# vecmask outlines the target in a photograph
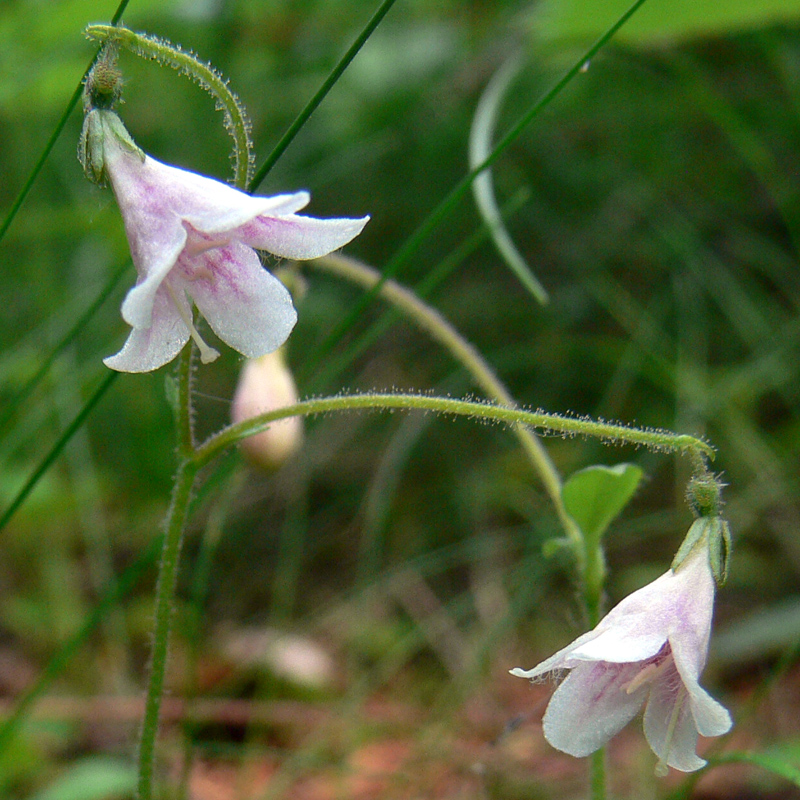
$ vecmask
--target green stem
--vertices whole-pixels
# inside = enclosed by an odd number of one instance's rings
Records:
[[[370,290],[377,286],[382,297],[401,311],[440,344],[463,366],[489,398],[504,406],[515,407],[517,403],[477,349],[459,333],[443,315],[423,302],[416,294],[390,279],[381,282],[382,276],[377,270],[353,259],[333,254],[306,263],[310,266],[336,275]],[[542,443],[530,429],[522,425],[515,425],[512,429],[540,479],[555,508],[563,529],[572,543],[579,561],[583,552],[581,533],[564,508],[561,492],[561,478]]]
[[[229,87],[226,80],[210,65],[202,62],[193,54],[167,41],[132,31],[126,28],[103,25],[91,25],[86,28],[86,35],[101,41],[118,43],[137,55],[169,66],[188,76],[214,96],[224,114],[225,127],[234,139],[235,185],[240,188],[247,186],[253,163],[250,136],[250,123],[239,100]]]
[[[583,552],[578,560],[579,566],[583,567],[581,578],[584,606],[589,627],[594,628],[600,621],[602,615],[603,597],[603,592],[607,571],[604,549],[601,541],[586,542],[581,533]]]
[[[692,436],[657,430],[646,430],[584,418],[566,417],[539,411],[534,412],[484,403],[423,395],[366,393],[308,400],[254,417],[248,420],[228,427],[210,437],[196,449],[193,458],[197,468],[204,466],[228,447],[247,437],[263,431],[274,421],[294,416],[357,410],[426,410],[448,415],[467,416],[480,420],[524,425],[567,436],[591,436],[610,443],[643,446],[660,452],[690,453],[699,451],[712,460],[715,450],[705,442]]]
[[[606,796],[606,761],[605,748],[600,748],[591,755],[590,760],[590,776],[591,800],[605,800]]]
[[[153,800],[155,751],[169,648],[169,643],[183,534],[198,468],[193,458],[194,450],[191,391],[193,346],[189,344],[180,353],[178,368],[178,404],[176,421],[178,436],[178,449],[181,459],[175,479],[172,499],[165,526],[165,535],[161,555],[155,601],[152,654],[139,752],[138,800]]]
[[[184,460],[178,468],[170,510],[168,514],[164,542],[161,557],[155,603],[153,646],[139,754],[138,800],[150,800],[154,797],[153,786],[155,750],[168,654],[168,649],[183,532],[197,470],[192,460]]]

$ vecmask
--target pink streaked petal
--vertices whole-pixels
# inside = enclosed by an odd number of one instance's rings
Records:
[[[265,270],[255,252],[246,246],[234,241],[230,246],[211,250],[191,261],[198,277],[193,280],[187,278],[182,280],[182,284],[193,299],[200,312],[217,335],[230,346],[249,358],[257,358],[275,350],[286,341],[297,319],[291,296],[282,283]]]
[[[117,371],[137,373],[155,370],[172,360],[187,342],[190,334],[179,314],[172,298],[163,284],[155,296],[152,309],[152,324],[145,328],[133,328],[121,351],[115,355],[104,359],[105,365]],[[183,293],[175,292],[187,315],[191,316],[191,308]]]
[[[262,214],[289,215],[306,206],[310,199],[307,192],[266,197],[253,197],[222,182],[162,163],[148,156],[142,161],[140,156],[119,142],[113,134],[105,136],[104,149],[106,165],[126,226],[126,230],[133,251],[135,241],[144,234],[152,241],[161,239],[184,219],[198,230],[212,234],[236,228]],[[142,261],[136,266],[148,270],[151,265],[143,252]]]
[[[639,664],[608,664],[602,663],[582,663],[575,667],[557,689],[549,704],[543,720],[545,738],[555,748],[576,757],[585,757],[600,748],[636,715],[647,694],[647,687],[643,686],[628,694],[625,687],[634,679],[640,670]]]
[[[158,253],[150,252],[152,243],[146,240],[135,244],[129,233],[129,240],[134,261],[140,276],[139,282],[127,294],[121,309],[123,319],[133,327],[143,329],[149,327],[154,313],[154,300],[165,279],[175,265],[185,245],[187,238],[186,230],[179,224],[172,232],[172,240],[163,239],[160,246],[164,249]],[[150,265],[148,269],[138,269],[144,260]]]
[[[292,214],[284,217],[261,216],[243,225],[233,232],[233,236],[249,246],[264,250],[280,257],[301,260],[318,258],[342,247],[359,234],[368,221],[369,217],[358,219],[319,219]]]

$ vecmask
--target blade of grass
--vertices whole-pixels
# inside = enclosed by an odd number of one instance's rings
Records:
[[[489,156],[464,176],[412,234],[389,262],[383,272],[383,280],[394,277],[438,227],[454,210],[468,192],[475,178],[498,160],[500,156],[562,91],[581,73],[586,63],[591,61],[643,4],[647,0],[636,0],[632,6],[584,53],[551,89],[528,109],[495,146]],[[307,368],[312,371],[329,353],[378,295],[382,285],[382,281],[358,300],[350,312],[321,343],[315,353],[311,354],[307,362]]]
[[[11,715],[0,725],[0,752],[7,746],[25,719],[27,713],[34,703],[63,671],[67,665],[89,639],[101,622],[108,611],[130,594],[146,571],[153,565],[159,552],[163,534],[153,538],[148,547],[133,564],[128,567],[106,592],[92,612],[87,616],[83,624],[52,658],[37,679],[18,700]]]
[[[95,299],[87,308],[74,325],[61,339],[42,362],[37,370],[14,397],[6,403],[0,415],[0,436],[4,434],[4,429],[15,412],[32,393],[49,370],[56,359],[75,339],[80,332],[109,297],[131,264],[128,259],[110,278]]]
[[[397,0],[383,0],[378,9],[360,34],[338,63],[283,136],[254,176],[248,187],[249,193],[255,191],[262,182],[297,134],[344,72],[351,62]]]
[[[81,79],[69,100],[63,113],[24,185],[13,203],[0,228],[0,242],[2,240],[37,178],[74,109],[80,100],[83,89],[83,80],[94,65],[101,50],[100,47],[84,72]],[[111,21],[111,25],[116,25],[121,18],[130,0],[121,0]]]
[[[2,531],[45,473],[53,463],[78,429],[80,428],[95,406],[120,374],[109,370],[105,377],[89,398],[70,424],[49,451],[19,491],[0,519],[0,531]]]

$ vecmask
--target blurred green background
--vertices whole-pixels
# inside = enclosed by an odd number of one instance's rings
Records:
[[[730,581],[720,593],[707,684],[742,719],[731,746],[800,761],[796,651],[800,636],[800,376],[800,115],[800,1],[649,3],[502,156],[493,172],[498,201],[516,245],[552,297],[538,306],[500,259],[468,197],[395,277],[410,288],[437,277],[426,298],[481,350],[521,404],[705,435],[717,446],[735,544]],[[309,797],[568,797],[583,791],[583,765],[544,745],[538,724],[549,690],[507,677],[510,666],[531,666],[583,630],[567,560],[542,556],[542,544],[559,533],[556,517],[514,437],[504,428],[418,415],[353,415],[308,419],[303,450],[272,476],[253,474],[234,456],[212,475],[187,535],[169,696],[200,696],[193,719],[169,711],[161,750],[169,786],[191,785],[190,798]],[[476,105],[492,74],[518,49],[526,62],[501,104],[499,133],[549,89],[625,8],[625,2],[545,0],[539,3],[400,0],[258,190],[263,194],[309,189],[313,216],[373,217],[346,253],[381,269],[467,171],[467,141]],[[84,624],[102,596],[140,558],[161,528],[175,463],[167,368],[149,375],[121,375],[0,537],[0,690],[5,714]],[[0,796],[55,799],[129,797],[139,699],[146,675],[155,570],[151,565],[118,605],[108,609],[0,753]],[[6,406],[127,260],[127,244],[112,194],[87,182],[75,155],[82,117],[76,109],[0,247],[2,405]],[[375,11],[374,2],[131,0],[123,22],[193,49],[227,76],[252,117],[256,164],[260,164]],[[114,14],[111,2],[18,0],[0,5],[0,207],[4,217],[31,172],[94,51],[82,29]],[[362,291],[304,265],[307,285],[287,354],[302,395],[391,388],[463,395],[477,391],[464,371],[411,324],[396,320],[374,340],[366,340],[387,312],[382,300],[371,303],[329,352],[319,347],[359,300]],[[682,499],[688,466],[664,455],[555,437],[544,442],[563,475],[594,463],[636,462],[647,478],[607,537],[609,605],[665,570],[692,517]],[[135,273],[129,265],[107,299],[53,364],[33,395],[3,421],[0,496],[6,506],[106,373],[100,359],[117,351],[128,333],[118,309]],[[230,178],[229,142],[213,100],[179,74],[122,53],[125,92],[120,114],[138,144],[159,160],[223,179]],[[656,782],[637,722],[612,744],[612,785],[619,796],[664,796],[677,781]],[[227,422],[241,359],[227,348],[217,363],[198,371],[198,429],[208,434]],[[799,789],[763,770],[718,767],[702,780],[692,797],[789,798]]]

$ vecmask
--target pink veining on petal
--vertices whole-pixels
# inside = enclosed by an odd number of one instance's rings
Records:
[[[363,228],[368,218],[323,220],[295,214],[310,202],[307,191],[268,197],[251,196],[218,181],[158,162],[144,155],[132,145],[113,112],[94,109],[102,127],[104,166],[120,206],[138,278],[122,305],[123,318],[133,328],[121,352],[105,361],[113,369],[135,372],[153,370],[172,360],[191,334],[211,360],[217,353],[203,342],[191,319],[191,299],[214,331],[227,344],[253,359],[276,350],[286,340],[297,319],[288,290],[264,269],[254,248],[266,250],[280,257],[303,259],[321,257],[351,241]]]
[[[731,728],[730,714],[698,684],[707,656],[714,602],[714,581],[709,564],[707,542],[697,545],[676,572],[671,570],[617,604],[595,628],[532,670],[513,669],[514,676],[535,678],[549,671],[567,669],[571,671],[555,691],[544,717],[544,735],[554,747],[575,756],[585,756],[602,746],[645,706],[645,731],[648,742],[662,764],[684,771],[698,770],[705,762],[694,753],[699,733],[718,736]]]

